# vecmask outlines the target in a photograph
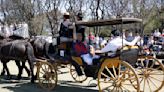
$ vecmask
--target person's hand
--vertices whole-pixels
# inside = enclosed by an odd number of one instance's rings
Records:
[[[140,41],[141,39],[141,37],[140,36],[136,36],[137,41]]]
[[[94,52],[98,54],[102,52],[100,50],[96,50],[96,51]]]
[[[94,47],[90,45],[89,47],[90,53],[91,54],[94,56],[95,55],[95,51]]]

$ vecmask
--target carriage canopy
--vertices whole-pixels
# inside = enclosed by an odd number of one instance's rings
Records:
[[[142,21],[142,19],[136,18],[116,18],[112,19],[101,20],[91,21],[80,21],[76,22],[76,25],[81,25],[90,27],[97,26],[113,25],[125,24],[136,23],[141,23]]]

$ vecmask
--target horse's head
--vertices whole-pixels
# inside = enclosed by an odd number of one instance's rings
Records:
[[[5,38],[5,37],[1,35],[0,36],[0,40],[6,39]]]

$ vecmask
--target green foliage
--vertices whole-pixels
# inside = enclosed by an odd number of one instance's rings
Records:
[[[109,37],[111,32],[111,30],[110,30],[106,28],[102,30],[101,29],[100,36],[105,37]]]
[[[160,28],[161,24],[161,22],[159,18],[151,18],[148,22],[146,26],[145,24],[144,30],[146,33],[150,33],[151,31],[155,29]]]
[[[157,9],[154,7],[153,6],[151,12],[147,13],[147,17],[144,18],[144,21],[147,21],[143,24],[145,24],[144,27],[144,31],[145,33],[149,33],[156,29],[161,28],[162,24],[162,18],[164,17],[162,17],[164,14],[163,13],[159,13]]]

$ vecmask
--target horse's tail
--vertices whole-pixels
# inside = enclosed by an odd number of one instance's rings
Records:
[[[49,45],[51,45],[47,42],[45,42],[44,46],[44,50],[45,54],[44,52],[46,58],[50,58],[48,51],[49,49]]]
[[[34,71],[33,70],[34,66],[34,62],[38,61],[37,60],[34,54],[34,51],[32,45],[28,42],[27,41],[26,47],[26,51],[28,60],[30,67],[32,78],[31,76],[31,81],[33,84],[35,79],[34,76]]]
[[[28,60],[35,62],[37,60],[34,54],[34,50],[32,46],[29,42],[27,42],[26,47],[27,56]]]

